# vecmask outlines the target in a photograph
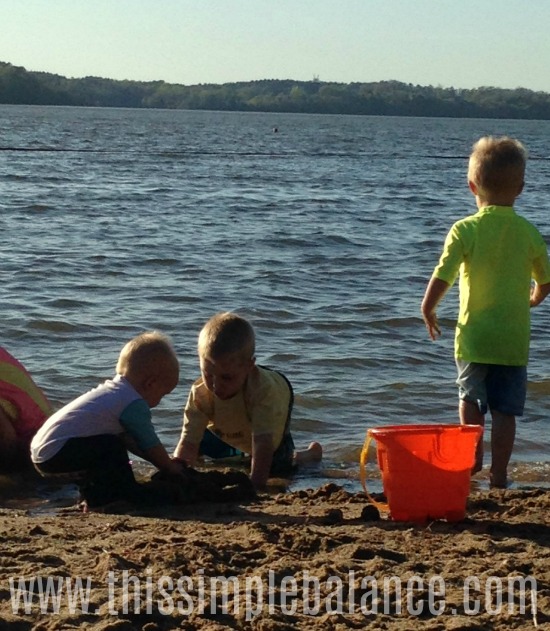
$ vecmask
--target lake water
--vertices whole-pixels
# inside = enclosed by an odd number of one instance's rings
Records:
[[[518,136],[530,150],[526,188],[516,208],[537,225],[550,244],[550,122],[530,121],[435,119],[43,107],[0,106],[0,221],[2,261],[2,326],[0,342],[23,362],[57,408],[112,375],[121,346],[144,329],[160,329],[172,336],[182,365],[180,385],[153,413],[160,436],[170,451],[176,444],[181,426],[181,415],[190,385],[197,376],[196,339],[200,327],[215,312],[234,309],[250,319],[257,330],[257,361],[286,373],[297,391],[292,430],[299,448],[315,438],[325,445],[323,465],[301,472],[294,485],[316,486],[331,478],[358,492],[358,458],[367,428],[388,424],[458,422],[452,330],[457,310],[457,291],[454,287],[439,310],[444,335],[436,344],[429,341],[418,309],[450,224],[476,209],[466,185],[467,157],[473,142],[484,133]],[[519,423],[511,476],[518,484],[547,485],[550,478],[550,438],[547,419],[550,396],[550,302],[534,310],[527,413]]]

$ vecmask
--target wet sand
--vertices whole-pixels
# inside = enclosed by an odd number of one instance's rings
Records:
[[[466,519],[458,523],[436,522],[417,524],[391,521],[384,513],[380,520],[363,493],[351,493],[332,483],[313,490],[261,495],[257,499],[205,501],[120,514],[83,513],[70,506],[50,515],[30,510],[1,509],[0,628],[44,631],[73,628],[157,631],[161,629],[255,629],[263,631],[285,631],[293,629],[396,629],[401,630],[550,629],[550,491],[543,489],[475,491],[470,495]],[[80,579],[83,592],[71,602],[68,587],[74,591]],[[51,589],[49,603],[44,602],[48,577]],[[225,577],[225,610],[223,583],[215,577]]]

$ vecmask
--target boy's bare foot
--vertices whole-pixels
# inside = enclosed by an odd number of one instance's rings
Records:
[[[490,484],[490,488],[504,489],[508,488],[508,481],[506,473],[502,474],[496,474],[491,471],[489,480]]]
[[[311,463],[318,462],[322,459],[323,454],[323,450],[321,444],[315,441],[312,441],[306,450],[296,452],[294,458],[294,462],[298,465],[307,464]]]
[[[323,454],[323,450],[321,444],[318,442],[314,441],[309,444],[308,450],[307,450],[314,461],[321,461]]]

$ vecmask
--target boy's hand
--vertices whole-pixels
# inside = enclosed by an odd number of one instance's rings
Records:
[[[168,462],[165,468],[164,467],[165,472],[174,475],[182,475],[186,467],[185,463],[174,459],[171,459],[169,463]]]
[[[159,444],[144,451],[144,457],[161,471],[169,474],[180,475],[183,473],[184,466],[182,463],[172,459],[168,454],[162,444]]]
[[[252,451],[251,474],[250,479],[255,489],[261,489],[265,488],[268,479],[273,457],[274,450],[273,445],[273,439],[271,434],[264,434],[259,436],[253,434],[252,441]]]
[[[434,341],[441,335],[441,331],[437,320],[437,316],[435,312],[424,315],[424,319],[427,331],[428,331],[430,338]]]
[[[437,319],[436,308],[450,286],[447,282],[432,276],[427,288],[421,306],[422,316],[431,339],[435,341],[441,334]]]
[[[199,455],[199,443],[194,443],[190,442],[186,439],[181,439],[177,446],[172,458],[184,463],[188,466],[193,467],[195,464]]]
[[[179,465],[181,465],[182,468],[185,469],[188,467],[187,462],[181,458],[176,456],[170,456],[171,460]]]
[[[550,292],[550,283],[540,285],[536,284],[532,287],[530,297],[530,308],[537,306],[547,297]]]

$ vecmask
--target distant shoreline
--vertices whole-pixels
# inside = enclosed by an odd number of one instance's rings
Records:
[[[135,109],[169,109],[248,112],[422,117],[533,120],[550,120],[550,94],[519,88],[513,90],[490,87],[467,89],[412,85],[392,80],[366,83],[347,83],[283,80],[264,80],[218,84],[201,84],[188,86],[157,81],[146,82],[108,79],[98,77],[68,78],[55,74],[31,71],[0,61],[0,105],[43,105],[126,108]]]

